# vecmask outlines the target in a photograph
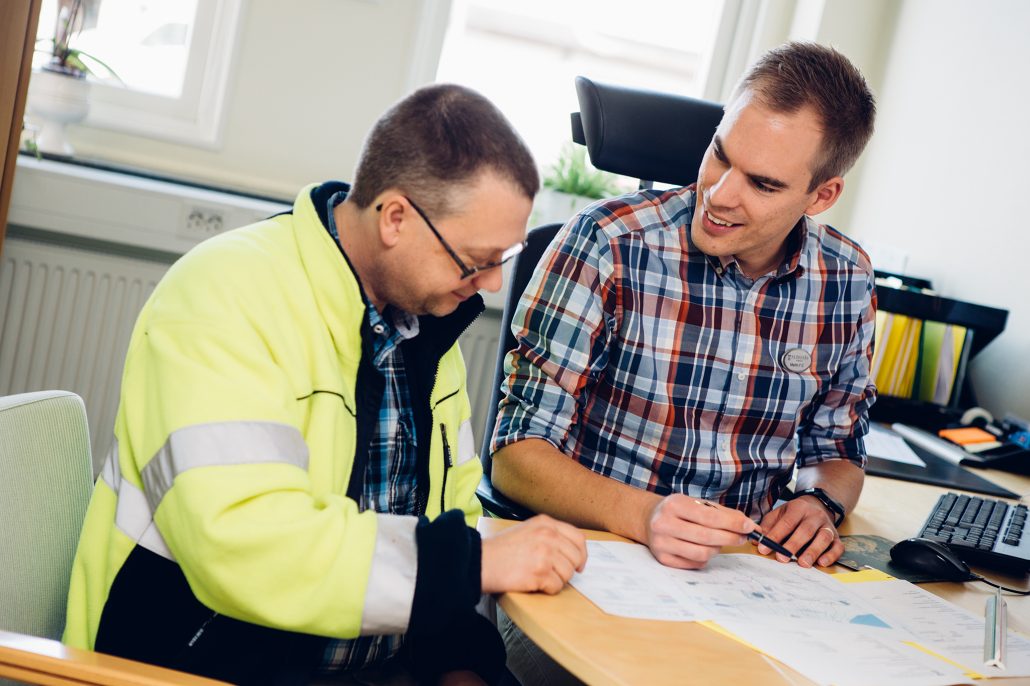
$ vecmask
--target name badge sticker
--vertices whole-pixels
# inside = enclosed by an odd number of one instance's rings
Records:
[[[800,373],[810,369],[812,362],[812,356],[808,351],[801,348],[796,348],[785,351],[781,356],[780,361],[781,365],[785,370],[796,373]]]

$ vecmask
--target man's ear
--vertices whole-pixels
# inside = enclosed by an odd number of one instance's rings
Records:
[[[821,213],[833,206],[840,196],[844,186],[844,182],[843,178],[839,176],[835,176],[819,185],[813,193],[813,198],[809,205],[805,210],[806,215],[813,216]]]
[[[400,240],[403,220],[408,207],[400,195],[386,194],[377,199],[377,203],[380,207],[378,214],[378,231],[381,242],[387,248],[395,247]]]

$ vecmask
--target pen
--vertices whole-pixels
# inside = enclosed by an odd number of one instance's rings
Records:
[[[796,555],[784,547],[783,545],[765,537],[765,535],[757,531],[753,531],[747,534],[747,538],[758,543],[766,546],[775,552],[789,557],[790,561],[797,561]]]
[[[773,551],[788,557],[793,562],[797,561],[796,555],[787,549],[781,544],[771,539],[767,538],[764,534],[757,531],[753,531],[747,534],[748,539],[760,544],[764,545]],[[707,507],[717,507],[716,503],[701,499],[697,499],[696,502]]]
[[[1006,604],[1001,595],[1001,589],[997,588],[995,594],[987,599],[985,615],[984,664],[988,666],[994,666],[1005,670],[1007,627]]]

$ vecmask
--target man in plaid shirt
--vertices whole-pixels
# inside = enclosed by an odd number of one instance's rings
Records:
[[[501,491],[527,506],[584,527],[609,530],[647,544],[659,562],[675,567],[700,568],[723,546],[741,544],[755,528],[799,554],[800,566],[831,565],[844,551],[835,528],[857,502],[863,483],[868,410],[876,395],[870,373],[875,307],[874,274],[867,255],[850,238],[809,218],[833,206],[843,190],[843,174],[853,165],[872,133],[876,104],[861,74],[842,54],[816,44],[790,43],[763,55],[738,84],[703,160],[696,185],[664,192],[644,191],[592,205],[565,225],[545,254],[514,315],[512,327],[519,345],[508,355],[494,442],[493,481]],[[796,498],[775,507],[797,465]]]

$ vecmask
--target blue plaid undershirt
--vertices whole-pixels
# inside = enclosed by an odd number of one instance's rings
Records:
[[[375,428],[371,438],[363,490],[358,506],[362,511],[371,509],[377,512],[407,515],[418,514],[415,494],[417,443],[411,398],[406,379],[405,367],[398,347],[402,341],[416,336],[420,331],[417,317],[388,305],[381,314],[366,298],[365,304],[372,336],[373,366],[384,376],[384,391]],[[384,662],[400,651],[403,635],[363,636],[355,639],[330,641],[323,657],[322,672],[352,671]],[[339,235],[332,210],[347,197],[344,192],[337,192],[328,201],[328,232],[339,245]]]

